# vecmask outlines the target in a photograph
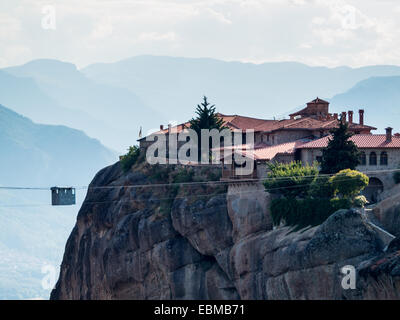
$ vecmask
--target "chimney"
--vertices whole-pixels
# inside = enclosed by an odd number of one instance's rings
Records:
[[[162,125],[160,125],[160,131],[163,131],[164,130],[164,126]]]
[[[348,111],[348,116],[350,125],[351,124],[353,124],[353,113],[354,115],[353,111]]]
[[[338,113],[334,113],[333,116],[335,120],[338,120]]]
[[[360,125],[364,125],[364,111],[365,110],[361,109],[359,111],[359,123]]]
[[[386,142],[391,142],[392,140],[392,132],[393,128],[389,127],[385,129],[386,131]]]
[[[171,128],[172,128],[171,124],[168,124],[168,133],[171,133]]]
[[[342,112],[341,115],[341,120],[344,122],[346,122],[347,114],[346,112]]]

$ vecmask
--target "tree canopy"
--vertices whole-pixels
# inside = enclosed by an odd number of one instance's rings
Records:
[[[137,161],[139,159],[140,153],[140,148],[137,146],[130,146],[128,149],[128,153],[122,156],[120,160],[121,165],[124,172],[128,172],[131,168]]]
[[[215,105],[210,105],[207,99],[204,95],[202,104],[198,104],[195,112],[197,116],[189,121],[191,129],[195,130],[200,136],[201,129],[216,129],[221,130],[225,128],[223,123],[223,119],[219,117],[216,112]]]
[[[223,119],[219,117],[216,111],[215,105],[210,105],[205,95],[202,103],[198,105],[195,112],[197,116],[189,121],[191,130],[192,128],[197,134],[199,147],[201,144],[201,129],[207,129],[209,130],[216,129],[220,131],[227,128],[224,125]],[[200,162],[201,156],[201,147],[198,150],[198,158]],[[209,141],[211,146],[212,140],[210,137]],[[212,153],[210,149],[209,154],[210,158]]]
[[[343,198],[347,198],[354,199],[364,188],[368,186],[369,182],[368,176],[356,170],[344,169],[339,172],[330,178],[330,182],[334,190],[335,195],[340,194]]]
[[[323,151],[322,159],[321,164],[321,173],[328,174],[334,174],[340,171],[345,169],[349,169],[354,170],[358,166],[360,162],[359,157],[359,152],[357,146],[350,139],[353,135],[348,129],[348,124],[343,121],[339,121],[339,127],[332,130],[331,133],[333,138],[329,140],[328,146]]]
[[[303,166],[300,161],[294,161],[290,163],[267,163],[269,171],[267,175],[267,179],[264,182],[264,184],[266,191],[276,194],[280,194],[288,198],[294,198],[307,195],[310,185],[318,178],[318,169],[317,164]]]

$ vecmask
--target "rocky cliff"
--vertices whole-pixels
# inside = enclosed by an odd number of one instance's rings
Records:
[[[386,249],[379,236],[365,221],[365,217],[355,210],[343,210],[336,213],[320,226],[294,232],[285,226],[273,229],[268,212],[268,195],[254,185],[228,187],[224,184],[197,184],[167,185],[166,182],[183,182],[189,174],[190,181],[217,180],[216,174],[200,170],[191,173],[179,168],[152,168],[143,164],[135,167],[131,172],[124,174],[118,163],[100,171],[93,180],[84,203],[79,212],[76,224],[67,242],[59,279],[50,299],[391,299],[400,297],[400,247],[396,238]],[[353,265],[357,271],[356,289],[343,290],[341,268],[346,265]],[[387,204],[375,215],[379,218],[387,208]],[[398,208],[390,207],[392,216],[398,214]]]

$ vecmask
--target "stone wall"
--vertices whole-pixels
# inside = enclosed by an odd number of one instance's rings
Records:
[[[257,140],[257,136],[256,138],[256,142],[264,142],[264,143],[273,145],[291,142],[307,137],[311,135],[310,131],[306,130],[280,130],[271,134],[265,134],[261,135],[261,138]],[[269,139],[266,138],[269,136]]]

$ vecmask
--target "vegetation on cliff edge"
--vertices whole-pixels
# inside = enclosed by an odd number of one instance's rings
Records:
[[[366,202],[365,197],[359,195],[362,190],[369,184],[369,178],[364,174],[354,170],[347,169],[343,170],[332,176],[320,174],[317,162],[310,166],[303,166],[301,162],[292,162],[288,164],[274,163],[268,165],[270,170],[264,183],[266,191],[277,196],[271,202],[270,209],[274,225],[279,225],[282,223],[289,226],[293,226],[299,229],[309,226],[313,226],[321,224],[332,214],[340,209],[347,209],[353,206],[363,207]]]

